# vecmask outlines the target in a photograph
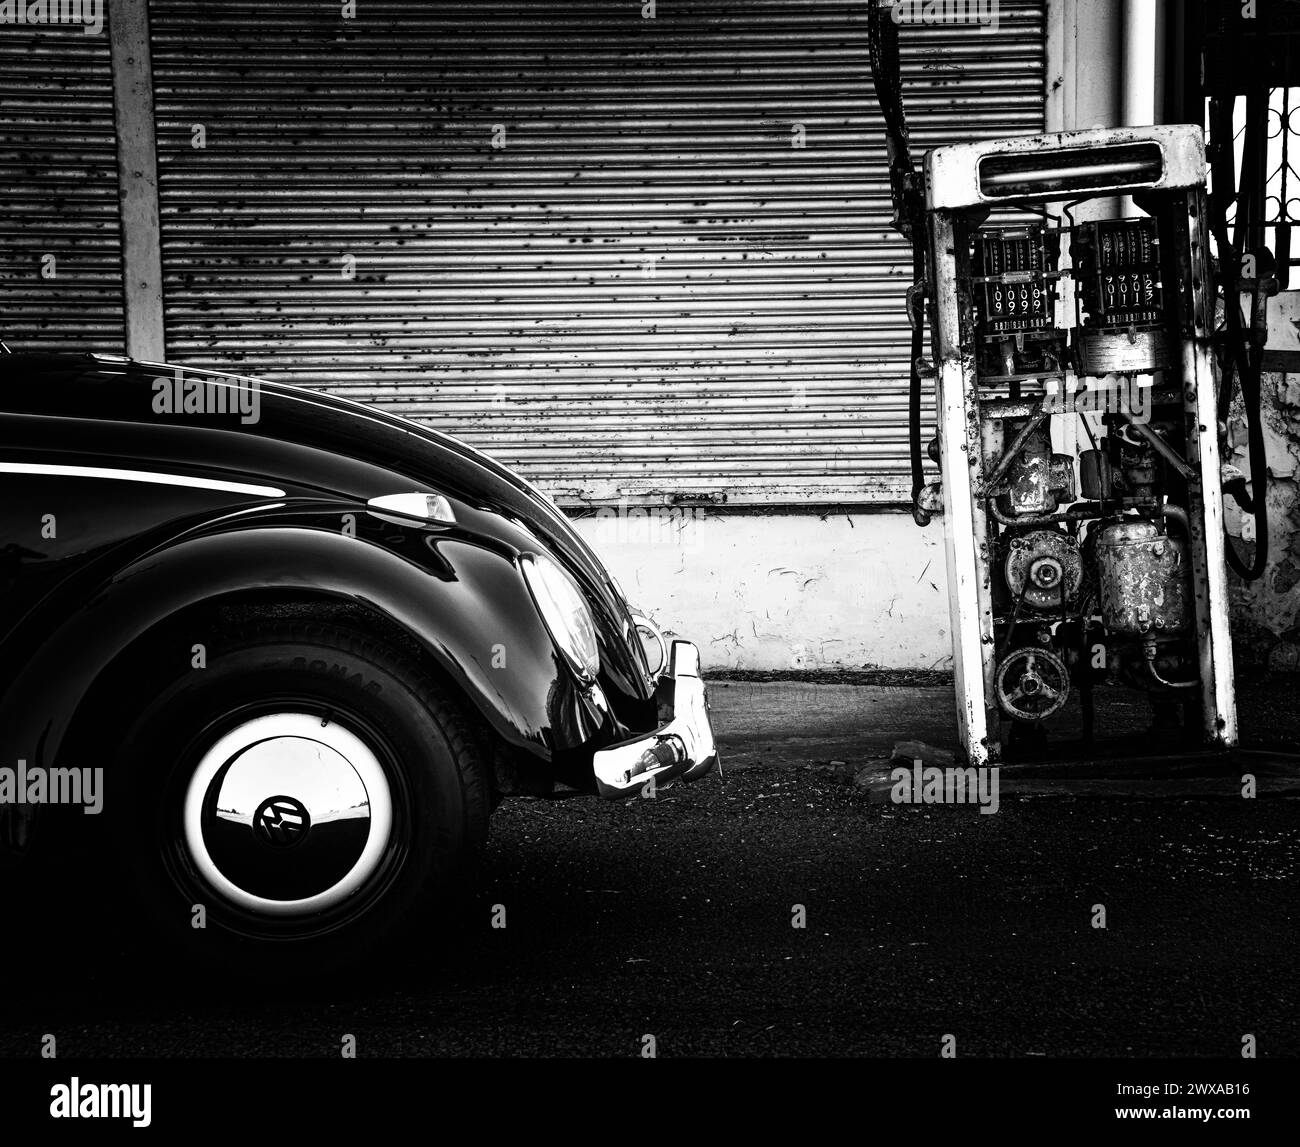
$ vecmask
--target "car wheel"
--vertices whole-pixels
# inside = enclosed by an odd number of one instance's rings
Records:
[[[210,961],[255,972],[323,970],[373,952],[437,909],[439,900],[461,882],[486,830],[489,797],[476,730],[442,687],[402,652],[347,630],[330,626],[277,625],[236,632],[211,650],[206,667],[193,669],[158,692],[126,737],[115,775],[127,815],[113,817],[143,912],[166,937]]]

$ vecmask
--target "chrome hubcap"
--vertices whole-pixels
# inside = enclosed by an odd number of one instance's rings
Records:
[[[188,784],[183,813],[183,842],[196,869],[215,892],[244,909],[282,917],[309,915],[334,907],[359,891],[381,864],[392,832],[392,794],[379,759],[358,736],[334,722],[307,713],[277,713],[254,718],[227,732],[206,751]]]

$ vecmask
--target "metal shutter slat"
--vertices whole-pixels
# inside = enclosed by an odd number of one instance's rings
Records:
[[[98,351],[121,354],[124,349],[123,291],[112,80],[108,34],[86,35],[80,25],[14,25],[0,26],[0,187],[4,188],[0,228],[0,336],[13,351]],[[54,255],[56,278],[41,278],[42,258]]]
[[[168,357],[322,387],[429,422],[491,451],[561,497],[583,502],[696,495],[736,503],[899,500],[906,489],[907,328],[901,299],[910,279],[910,249],[892,230],[883,134],[871,87],[862,4],[791,0],[660,0],[654,21],[628,0],[362,3],[353,22],[314,0],[214,5],[152,0]],[[998,32],[939,27],[903,28],[906,90],[914,147],[1043,130],[1044,0],[1003,0]],[[495,123],[507,125],[506,149],[489,147]],[[792,148],[791,124],[804,124],[807,147]],[[204,151],[190,147],[194,123],[208,132]],[[357,258],[356,279],[340,276],[344,254]],[[656,255],[654,278],[641,277],[647,256]]]

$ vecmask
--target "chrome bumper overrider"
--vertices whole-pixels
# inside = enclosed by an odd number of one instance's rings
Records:
[[[597,752],[594,756],[594,771],[600,796],[615,800],[640,790],[652,780],[656,782],[678,778],[691,782],[712,770],[718,765],[718,754],[709,716],[705,686],[700,676],[699,650],[692,642],[675,640],[670,647],[667,671],[659,683],[660,716],[668,715],[668,721],[654,732]]]

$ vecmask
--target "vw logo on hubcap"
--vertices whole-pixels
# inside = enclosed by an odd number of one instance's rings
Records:
[[[185,848],[201,879],[215,892],[245,910],[280,917],[306,917],[345,903],[372,879],[385,860],[393,834],[393,802],[386,771],[372,747],[339,722],[323,720],[319,713],[285,712],[260,715],[235,726],[213,742],[195,767],[185,794],[183,829]]]
[[[311,826],[311,818],[305,806],[300,801],[288,796],[280,795],[271,797],[261,803],[254,814],[252,826],[254,834],[263,842],[273,847],[281,848],[296,845],[306,838]]]

